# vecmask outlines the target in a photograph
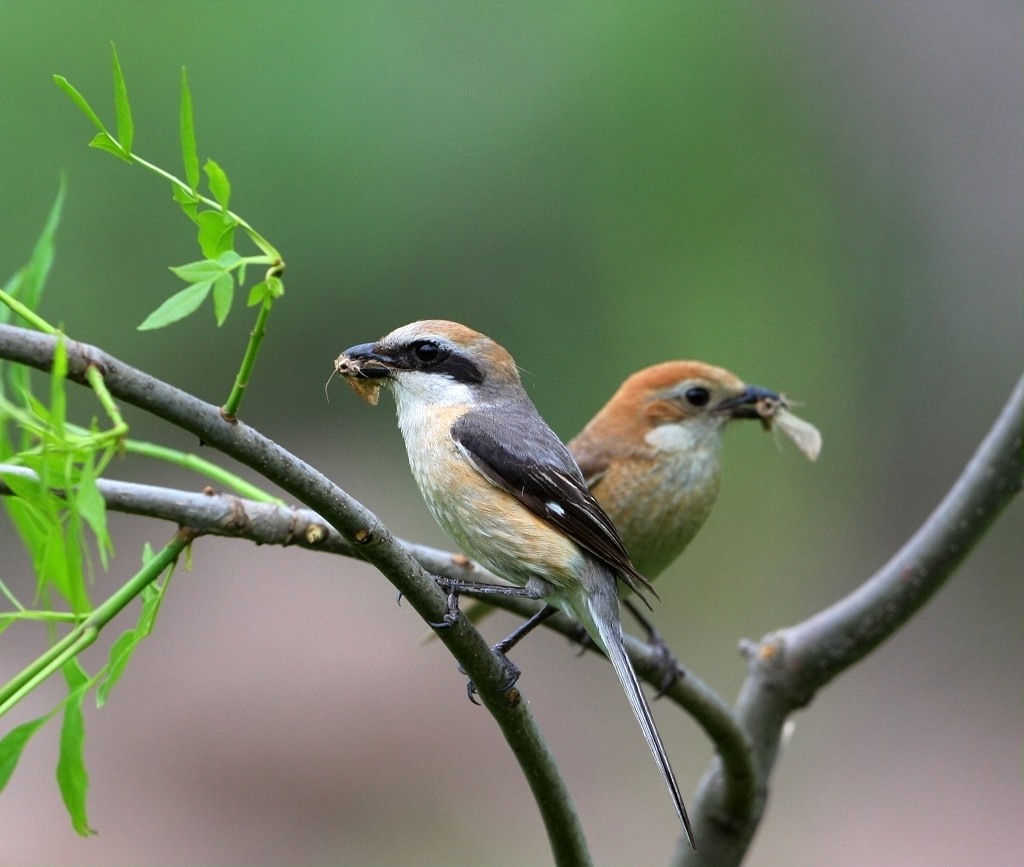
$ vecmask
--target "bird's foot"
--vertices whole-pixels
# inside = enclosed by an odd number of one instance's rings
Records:
[[[655,697],[659,698],[666,694],[678,680],[685,676],[685,672],[680,665],[678,660],[657,630],[651,628],[647,637],[647,643],[656,659],[656,664],[660,674],[658,681],[658,689]]]
[[[500,642],[491,648],[492,652],[502,665],[506,673],[506,678],[498,688],[498,692],[507,692],[516,684],[521,674],[519,667],[513,663],[505,653],[504,642]],[[467,696],[472,703],[479,706],[479,701],[475,698],[479,693],[474,680],[468,680],[466,686]],[[459,672],[466,673],[460,665]]]
[[[447,611],[440,622],[432,622],[428,621],[428,625],[436,630],[449,628],[457,622],[461,614],[459,606],[459,582],[442,576],[435,576],[434,580],[441,589],[447,591]]]

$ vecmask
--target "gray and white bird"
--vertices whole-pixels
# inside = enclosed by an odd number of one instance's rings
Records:
[[[694,842],[683,799],[649,706],[624,647],[617,590],[619,580],[641,598],[653,591],[649,582],[634,567],[613,524],[588,489],[580,469],[524,391],[516,365],[507,351],[485,335],[448,320],[423,320],[398,328],[376,342],[352,347],[337,357],[334,368],[370,402],[375,404],[381,385],[392,389],[413,475],[433,516],[450,537],[469,555],[514,586],[493,589],[544,601],[577,619],[611,662],[664,779],[690,846]]]

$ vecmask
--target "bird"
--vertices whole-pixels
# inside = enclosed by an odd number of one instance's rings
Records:
[[[624,647],[617,586],[622,583],[644,600],[654,588],[634,566],[612,522],[587,487],[582,471],[527,395],[512,356],[494,340],[459,323],[443,320],[421,320],[399,327],[377,341],[353,346],[336,357],[335,368],[369,403],[376,403],[382,386],[391,388],[413,476],[433,517],[462,550],[512,586],[470,585],[543,601],[577,619],[611,663],[667,787],[687,841],[695,849],[693,834],[680,789],[646,698]],[[448,614],[458,617],[456,592],[470,584],[437,579],[457,608]],[[519,671],[509,665],[513,682]],[[495,649],[504,656],[508,645]]]
[[[628,376],[594,417],[566,445],[579,466],[590,491],[613,522],[636,569],[650,581],[657,579],[682,553],[708,519],[721,487],[723,433],[734,420],[760,420],[765,427],[775,426],[792,437],[800,450],[813,462],[821,450],[821,437],[815,428],[789,412],[790,402],[780,393],[761,386],[748,384],[726,369],[696,360],[672,360],[646,367]],[[647,634],[648,642],[662,650],[663,691],[675,678],[676,664],[653,625],[628,600],[626,604]],[[465,607],[465,614],[476,623],[495,609],[481,599]]]
[[[758,420],[768,429],[775,424],[791,437],[797,421],[804,426],[805,439],[793,439],[808,459],[816,460],[822,444],[817,430],[788,411],[790,403],[782,394],[758,385],[749,385],[728,370],[699,361],[675,360],[649,366],[630,375],[600,410],[566,446],[581,469],[591,491],[613,521],[635,566],[651,581],[659,576],[677,559],[707,520],[720,490],[723,435],[730,422],[743,419]]]

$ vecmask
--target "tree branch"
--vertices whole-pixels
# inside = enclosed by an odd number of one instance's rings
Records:
[[[203,534],[244,539],[260,544],[291,545],[333,554],[359,558],[359,548],[349,542],[314,511],[245,499],[231,494],[209,490],[201,493],[101,478],[96,484],[109,510],[170,521]],[[682,707],[701,725],[723,758],[727,785],[726,801],[741,810],[755,795],[750,743],[730,708],[716,692],[689,671],[681,671],[664,696]],[[473,579],[488,582],[501,580],[463,556],[397,539],[428,573],[464,580],[473,572]],[[664,680],[660,657],[644,642],[627,634],[625,643],[638,675],[657,687]],[[597,652],[577,622],[562,613],[544,623],[581,647]],[[488,597],[487,601],[525,618],[535,613],[541,605],[527,599]],[[34,471],[21,467],[0,464],[0,496],[14,493],[2,482],[5,473],[36,479]]]
[[[816,692],[894,633],[940,589],[1020,488],[1024,475],[1024,381],[1022,377],[996,423],[949,493],[918,531],[883,568],[845,598],[798,625],[769,634],[748,651],[748,675],[733,710],[692,674],[684,671],[667,694],[699,720],[719,751],[701,782],[691,813],[700,849],[699,856],[680,846],[676,864],[739,864],[764,814],[767,786],[788,716],[811,701]],[[252,467],[310,508],[306,510],[250,501],[226,494],[192,493],[100,479],[99,487],[110,509],[170,520],[205,533],[250,539],[258,543],[292,545],[365,559],[381,570],[427,622],[438,622],[446,610],[445,598],[425,571],[459,578],[471,569],[488,578],[490,574],[456,554],[396,540],[372,513],[308,465],[242,423],[227,423],[216,408],[122,363],[92,346],[68,342],[69,378],[84,385],[88,368],[99,369],[112,395],[195,434],[201,441]],[[495,718],[518,760],[539,805],[558,864],[589,863],[589,856],[569,794],[518,690],[500,691],[505,673],[475,628],[463,617],[438,635],[481,690],[481,699]],[[0,324],[0,357],[49,371],[55,338]],[[661,674],[657,658],[645,644],[627,635],[627,646],[639,674],[654,683]],[[547,624],[576,642],[580,637],[578,624],[560,613]],[[499,606],[525,615],[536,609],[526,600],[507,599]]]
[[[324,475],[242,422],[226,422],[219,409],[124,363],[93,346],[67,340],[68,379],[85,386],[88,368],[98,368],[112,396],[196,435],[200,441],[248,465],[320,515],[358,552],[358,556],[378,568],[427,622],[440,622],[447,610],[446,598],[431,578],[373,514]],[[556,862],[561,865],[590,864],[590,858],[572,798],[528,707],[517,689],[502,690],[507,673],[473,625],[461,617],[452,627],[438,631],[438,636],[479,688],[479,697],[498,724],[526,778],[542,816]],[[49,373],[56,341],[53,336],[0,323],[0,357]]]
[[[726,802],[720,760],[716,759],[702,780],[691,814],[695,837],[701,842],[699,855],[693,855],[686,846],[677,847],[676,864],[736,865],[742,861],[764,812],[768,779],[776,761],[787,716],[810,702],[818,690],[892,635],[940,589],[1017,493],[1024,483],[1024,376],[1018,382],[999,417],[951,489],[921,527],[885,565],[852,593],[800,624],[765,636],[748,657],[749,672],[736,703],[736,715],[751,741],[758,774],[758,794],[750,811],[736,812]]]

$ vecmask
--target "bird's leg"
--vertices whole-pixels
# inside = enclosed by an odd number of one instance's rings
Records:
[[[528,588],[508,585],[499,585],[482,582],[473,582],[450,578],[443,576],[434,576],[435,581],[440,588],[447,591],[447,598],[448,610],[441,622],[427,624],[433,628],[438,629],[447,628],[454,624],[460,614],[458,603],[458,598],[461,593],[468,592],[509,596],[536,600],[540,598],[536,591]]]
[[[492,650],[498,655],[503,657],[523,638],[543,622],[558,612],[559,609],[551,605],[546,605],[525,621],[504,639],[492,646]]]
[[[492,652],[498,657],[509,674],[509,678],[501,687],[502,691],[510,689],[517,681],[522,671],[507,656],[508,651],[541,623],[557,613],[559,609],[550,605],[546,605],[530,617],[505,638],[491,647]],[[467,694],[471,702],[478,704],[475,698],[477,691],[474,683],[471,679],[467,684]]]
[[[427,622],[433,629],[441,629],[450,627],[456,622],[461,613],[458,604],[458,597],[463,592],[471,592],[483,594],[494,594],[533,599],[539,598],[533,592],[521,587],[467,581],[440,576],[434,576],[435,581],[440,588],[447,591],[447,603],[448,609],[441,622]]]
[[[430,623],[433,628],[448,628],[455,622],[460,614],[458,603],[459,593],[467,591],[487,595],[492,594],[537,600],[543,594],[534,587],[523,587],[464,581],[436,575],[435,579],[440,588],[448,590],[448,611],[441,623]],[[508,658],[507,652],[538,625],[557,612],[556,608],[546,605],[504,639],[493,646],[492,651],[499,659],[509,675],[500,688],[502,692],[510,689],[517,681],[521,673],[520,669]],[[467,681],[467,693],[470,701],[477,704],[475,697],[477,691],[473,681]]]
[[[628,609],[646,634],[648,644],[652,649],[657,657],[661,675],[658,688],[657,697],[663,696],[683,673],[677,659],[659,632],[631,600],[627,598],[622,601],[622,605]]]

